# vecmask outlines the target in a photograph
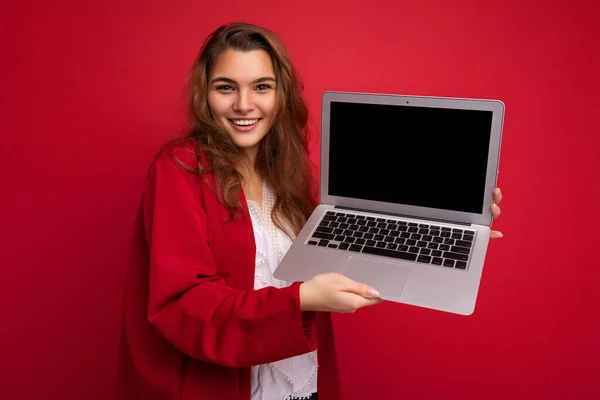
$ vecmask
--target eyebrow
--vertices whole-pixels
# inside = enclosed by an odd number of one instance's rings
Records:
[[[217,82],[223,82],[232,84],[236,84],[238,83],[234,80],[226,77],[217,77],[213,79],[212,79],[210,83],[211,84],[213,84]],[[275,78],[271,77],[261,77],[251,82],[252,84],[256,84],[266,82],[271,82],[276,83],[276,82]]]

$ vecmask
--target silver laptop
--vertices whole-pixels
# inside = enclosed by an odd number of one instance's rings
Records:
[[[376,288],[384,299],[468,316],[474,309],[490,234],[492,193],[496,184],[504,109],[502,101],[333,92],[326,92],[322,99],[320,203],[274,273],[275,278],[291,281],[305,281],[320,273],[337,272]]]

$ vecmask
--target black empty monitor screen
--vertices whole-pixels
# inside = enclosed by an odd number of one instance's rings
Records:
[[[483,200],[491,129],[492,111],[484,111],[407,106],[332,102],[330,112],[329,195],[475,213],[483,213]]]

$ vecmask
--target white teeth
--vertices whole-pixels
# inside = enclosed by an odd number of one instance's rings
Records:
[[[251,120],[232,120],[233,123],[240,126],[246,126],[256,124],[254,123],[258,122],[258,119],[253,119]]]

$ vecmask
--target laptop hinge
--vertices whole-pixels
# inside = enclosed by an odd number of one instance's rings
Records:
[[[432,218],[424,217],[417,217],[409,215],[391,213],[387,212],[379,211],[367,210],[358,208],[339,206],[333,206],[337,209],[342,209],[362,212],[373,213],[384,215],[414,219],[420,219],[435,222],[447,223],[450,224],[468,226],[472,226],[472,224],[463,222],[452,221]]]

